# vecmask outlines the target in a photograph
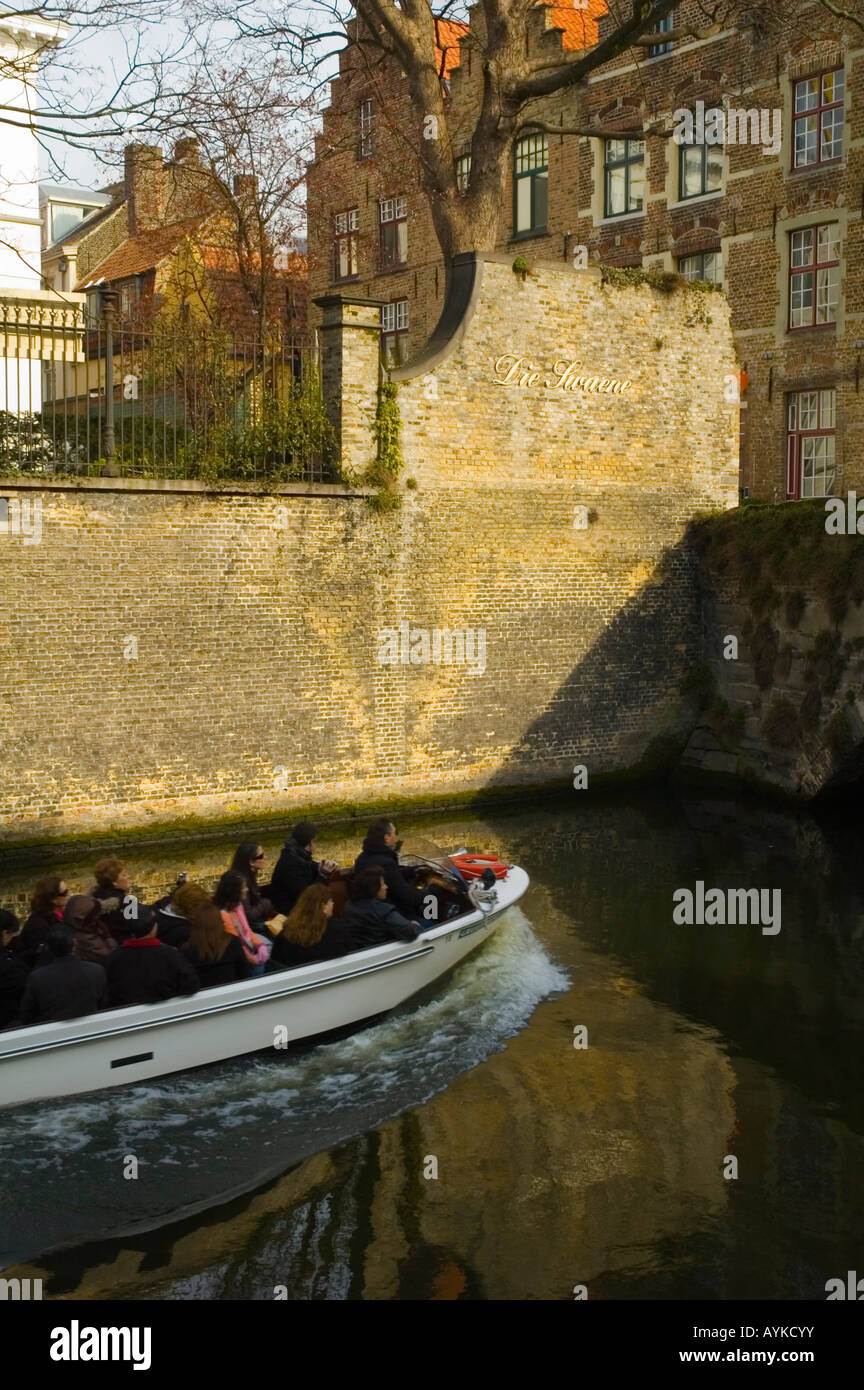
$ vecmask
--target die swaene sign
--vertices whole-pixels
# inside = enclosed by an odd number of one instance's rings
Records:
[[[494,382],[507,386],[525,387],[544,386],[553,390],[597,392],[623,394],[632,386],[632,381],[602,376],[588,375],[581,370],[583,365],[579,360],[560,359],[556,361],[551,374],[536,369],[529,358],[507,353],[499,357],[494,364]]]

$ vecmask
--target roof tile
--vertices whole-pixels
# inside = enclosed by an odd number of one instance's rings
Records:
[[[92,269],[77,288],[82,290],[101,282],[110,282],[129,277],[155,268],[161,261],[178,247],[187,235],[198,228],[205,219],[199,216],[165,227],[155,228],[128,238]]]

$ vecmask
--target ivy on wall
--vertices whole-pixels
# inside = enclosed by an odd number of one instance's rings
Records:
[[[398,402],[398,383],[385,380],[379,384],[373,426],[376,443],[376,457],[363,474],[361,482],[378,490],[366,500],[372,510],[384,513],[400,509],[402,499],[398,487],[398,482],[405,465],[401,447],[401,418]]]

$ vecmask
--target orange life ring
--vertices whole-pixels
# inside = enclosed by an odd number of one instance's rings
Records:
[[[486,868],[491,868],[497,880],[502,880],[506,877],[510,867],[501,861],[495,855],[465,854],[449,856],[454,865],[465,878],[470,880],[479,879]]]

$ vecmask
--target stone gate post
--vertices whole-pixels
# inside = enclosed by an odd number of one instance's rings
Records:
[[[343,466],[349,476],[366,468],[375,458],[375,442],[372,421],[375,412],[380,360],[380,300],[332,294],[314,299],[315,304],[322,309],[322,386],[326,410],[335,431]]]

